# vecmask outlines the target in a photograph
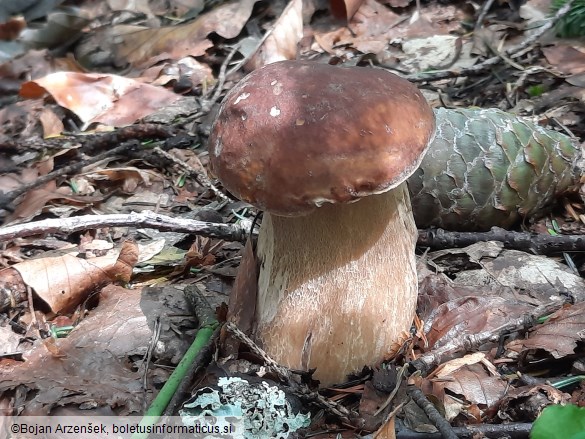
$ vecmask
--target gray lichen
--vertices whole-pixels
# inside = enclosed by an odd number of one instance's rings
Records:
[[[205,416],[236,417],[242,417],[244,429],[243,437],[247,439],[287,439],[291,433],[310,424],[310,414],[295,413],[284,392],[279,388],[264,381],[257,383],[251,383],[246,380],[235,377],[221,377],[218,381],[217,389],[209,387],[200,389],[190,401],[184,404],[184,408],[180,413],[185,424],[189,425],[197,421],[197,417]]]

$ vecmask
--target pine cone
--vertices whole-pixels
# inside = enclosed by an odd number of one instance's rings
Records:
[[[435,226],[449,230],[466,231],[477,231],[488,230],[494,226],[509,228],[521,220],[538,214],[559,195],[578,184],[582,169],[578,164],[583,154],[577,140],[556,131],[545,129],[530,121],[496,109],[439,109],[435,110],[437,121],[436,137],[419,168],[408,181],[416,223],[419,228]]]

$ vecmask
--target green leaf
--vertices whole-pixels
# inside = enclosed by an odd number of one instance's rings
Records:
[[[574,0],[568,13],[557,23],[556,30],[559,37],[567,38],[585,36],[585,0]],[[551,6],[551,12],[556,13],[568,0],[554,0]]]
[[[530,439],[585,439],[585,408],[581,408],[575,405],[568,405],[564,406],[558,405],[551,405],[546,407],[538,418],[534,423],[530,435]]]

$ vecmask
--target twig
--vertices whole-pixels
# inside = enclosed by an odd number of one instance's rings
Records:
[[[444,439],[459,439],[446,419],[442,416],[430,401],[426,397],[420,389],[414,386],[408,386],[407,393],[413,400],[425,413],[429,419],[439,431]]]
[[[491,8],[492,4],[493,4],[494,0],[486,0],[488,1],[484,1],[480,9],[479,15],[474,28],[474,32],[478,30],[483,24],[485,17]]]
[[[111,132],[104,132],[91,134],[83,133],[63,133],[58,137],[42,139],[36,138],[28,139],[11,139],[0,140],[0,149],[20,151],[26,148],[26,150],[43,151],[49,149],[63,149],[65,145],[76,145],[81,144],[80,149],[82,153],[90,155],[100,151],[109,150],[115,146],[130,140],[139,140],[146,139],[150,140],[154,138],[166,139],[174,136],[179,132],[176,128],[159,124],[151,123],[141,123],[119,128]]]
[[[532,427],[532,423],[510,423],[508,424],[488,424],[470,425],[463,427],[453,427],[452,429],[459,439],[472,439],[478,437],[495,438],[528,439]],[[443,437],[440,432],[434,433],[421,433],[406,429],[397,430],[396,439],[442,439]],[[361,439],[370,439],[371,435],[363,438]]]
[[[342,405],[328,399],[316,392],[310,391],[306,385],[300,384],[293,379],[292,380],[291,371],[275,362],[266,352],[259,347],[233,323],[229,322],[224,325],[236,338],[249,347],[251,351],[260,357],[268,367],[289,385],[293,391],[303,398],[313,402],[351,425],[352,425],[351,419],[355,419],[357,415],[346,408]]]
[[[256,46],[250,53],[241,60],[231,69],[226,73],[226,78],[228,78],[237,71],[248,62],[249,62],[262,46],[270,35],[273,34],[274,26],[265,33]]]
[[[540,317],[551,313],[561,308],[563,304],[559,301],[555,301],[535,308],[531,312],[512,320],[505,324],[493,329],[475,334],[464,334],[437,349],[426,353],[410,363],[411,370],[419,370],[424,377],[436,366],[447,360],[464,353],[476,350],[485,343],[498,341],[502,333],[518,331],[529,327]]]
[[[466,68],[433,72],[422,72],[405,76],[405,78],[413,82],[417,82],[434,81],[459,77],[472,76],[478,75],[483,73],[491,67],[502,62],[502,57],[498,55],[487,59],[476,65]],[[542,35],[550,29],[562,18],[568,13],[574,0],[570,0],[558,10],[556,14],[545,23],[533,34],[528,37],[518,44],[505,51],[504,55],[514,58],[518,54],[538,40]]]
[[[374,417],[378,416],[390,403],[393,399],[397,393],[399,389],[404,375],[407,370],[408,366],[406,363],[405,365],[401,367],[397,375],[396,381],[396,385],[395,387],[386,400],[374,414]]]
[[[239,241],[244,242],[247,237],[247,229],[235,224],[213,223],[172,217],[156,214],[150,211],[144,211],[139,213],[103,215],[90,215],[58,219],[50,219],[34,222],[9,226],[0,228],[0,242],[11,240],[17,238],[50,233],[64,233],[68,234],[81,231],[106,227],[124,227],[151,228],[163,231],[171,231],[179,233],[187,233],[233,241]]]
[[[135,140],[125,142],[115,148],[86,160],[82,160],[77,163],[59,169],[39,178],[33,182],[25,185],[6,194],[0,194],[0,209],[12,210],[12,206],[9,205],[16,199],[30,190],[45,184],[62,176],[74,173],[89,165],[111,157],[119,153],[138,146],[140,144]]]
[[[40,331],[40,327],[35,313],[33,301],[32,289],[31,287],[27,285],[26,287],[28,303],[29,311],[31,314],[31,323],[34,328],[38,333]]]
[[[217,102],[222,92],[225,81],[228,76],[226,73],[227,66],[233,57],[237,52],[243,43],[240,41],[234,46],[231,51],[226,57],[220,68],[217,85],[213,95],[210,101],[205,103],[210,107],[216,102]]]
[[[160,338],[161,328],[160,317],[157,317],[154,322],[154,325],[151,339],[148,348],[147,352],[143,360],[144,367],[143,376],[143,390],[145,394],[148,389],[148,374],[150,363],[154,350],[158,343]],[[146,409],[146,398],[143,402],[144,406],[143,409]]]
[[[430,247],[434,249],[443,249],[468,246],[478,242],[487,241],[497,241],[502,242],[505,248],[514,249],[530,252],[536,254],[546,255],[556,253],[575,251],[585,251],[585,235],[561,235],[553,236],[549,235],[509,231],[494,226],[489,232],[451,232],[440,229],[435,229],[419,230],[417,246]]]
[[[233,202],[235,201],[219,190],[209,179],[203,167],[201,165],[200,169],[196,169],[173,155],[163,150],[159,147],[155,147],[153,151],[169,160],[191,176],[200,184],[210,190],[223,201]]]

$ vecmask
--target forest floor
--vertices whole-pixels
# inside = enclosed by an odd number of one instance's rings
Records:
[[[562,24],[547,0],[480,2],[401,0],[330,1],[318,0],[211,2],[42,1],[30,5],[0,4],[0,372],[0,410],[7,415],[142,415],[191,344],[199,327],[211,315],[222,324],[244,247],[258,211],[233,197],[208,172],[207,137],[223,96],[248,73],[278,59],[299,59],[342,66],[385,69],[415,82],[433,108],[495,108],[562,134],[577,146],[585,140],[585,43],[583,38],[561,38]],[[247,340],[248,354],[235,358],[212,357],[219,329],[196,361],[165,413],[176,415],[188,398],[192,403],[203,388],[218,386],[218,377],[230,375],[247,379],[255,386],[261,377],[290,400],[286,408],[248,408],[270,425],[270,416],[288,417],[290,437],[391,437],[395,428],[397,438],[482,437],[527,438],[534,420],[550,404],[585,406],[585,260],[580,236],[585,232],[585,209],[578,192],[556,198],[553,206],[513,228],[516,240],[527,240],[528,246],[516,246],[504,231],[493,229],[489,243],[483,235],[465,236],[466,246],[433,245],[434,231],[422,230],[418,248],[419,301],[413,333],[395,358],[382,368],[368,369],[342,385],[319,390],[311,380],[290,382]],[[563,241],[560,249],[534,245],[553,236]],[[571,414],[559,418],[567,425],[577,422]],[[461,239],[456,229],[449,239]]]

